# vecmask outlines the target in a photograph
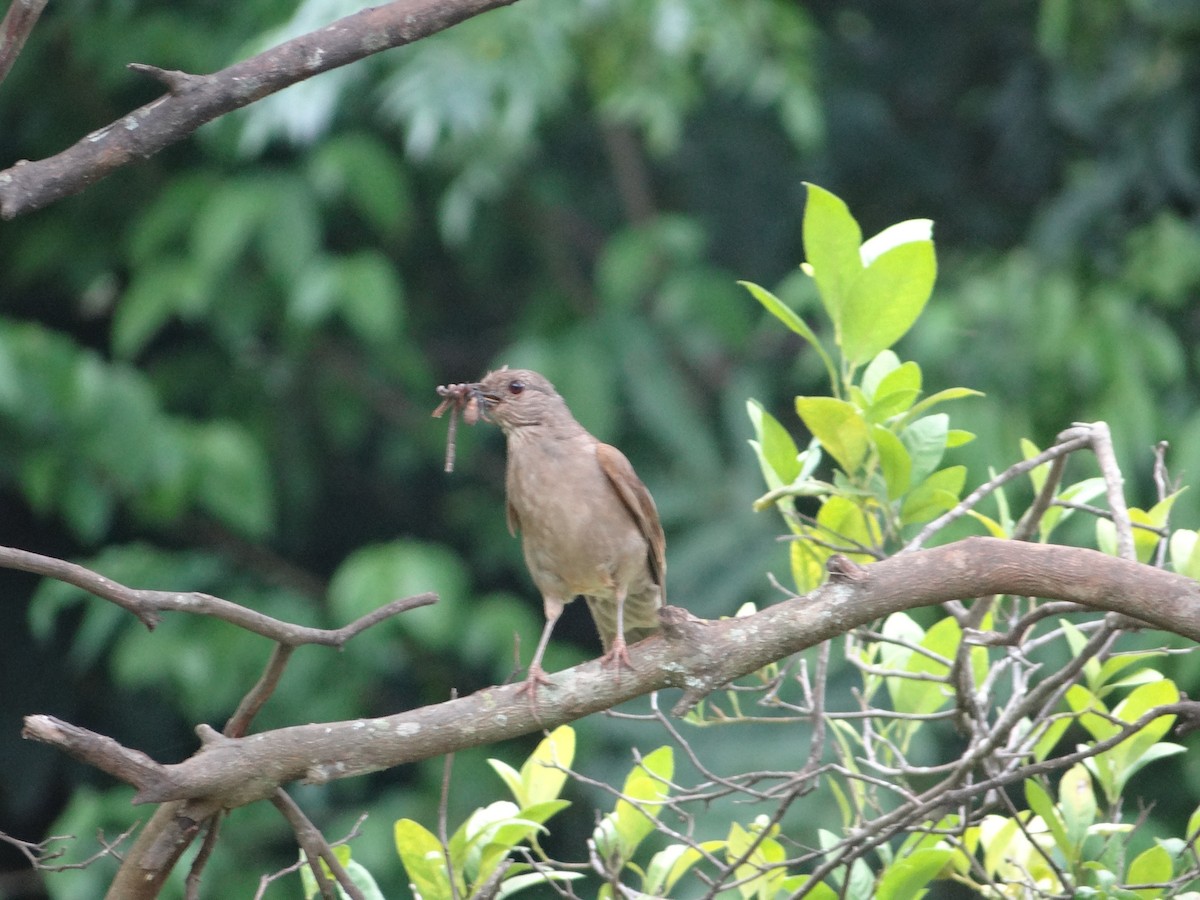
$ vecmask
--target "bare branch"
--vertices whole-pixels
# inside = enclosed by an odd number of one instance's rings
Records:
[[[45,872],[56,872],[85,869],[101,858],[110,857],[120,860],[121,856],[117,851],[118,847],[131,836],[138,823],[136,823],[110,841],[101,831],[96,836],[101,848],[85,859],[70,863],[58,862],[66,854],[66,846],[53,846],[68,843],[76,839],[74,835],[52,835],[39,842],[24,841],[0,831],[0,842],[6,843],[14,847],[23,855],[33,868]]]
[[[61,153],[40,161],[23,160],[0,172],[0,217],[7,220],[78,192],[119,168],[152,155],[194,132],[199,126],[300,81],[388,49],[412,43],[486,11],[512,4],[516,0],[398,0],[361,10],[316,31],[291,40],[210,75],[191,75],[139,64],[137,70],[166,83],[170,92],[87,136]]]
[[[0,83],[4,80],[15,62],[48,0],[13,0],[0,27]]]
[[[50,577],[73,585],[118,605],[135,615],[150,629],[156,625],[164,611],[178,611],[218,618],[288,646],[315,644],[340,648],[355,635],[393,615],[436,602],[436,594],[428,593],[395,600],[338,629],[320,629],[283,622],[243,606],[204,593],[163,591],[130,588],[77,564],[10,547],[0,547],[0,568],[9,568]]]
[[[982,500],[1004,484],[1048,462],[1092,444],[1092,434],[1088,426],[1076,426],[1061,433],[1056,444],[1031,458],[1015,464],[977,488],[950,510],[927,524],[900,552],[907,552],[919,549],[936,533],[971,510]]]
[[[351,900],[365,900],[364,896],[335,855],[329,843],[288,794],[280,789],[272,797],[272,802],[289,823],[308,861],[310,868],[323,896],[336,900],[337,893],[324,875],[319,862],[324,861],[339,886]]]
[[[262,876],[255,894],[253,900],[261,900],[268,886],[275,881],[290,874],[296,873],[307,864],[303,859],[287,867],[271,874]],[[363,813],[358,819],[348,834],[339,840],[332,843],[330,847],[336,847],[345,844],[359,836],[363,824],[367,818],[367,814]]]
[[[1136,560],[1136,554],[1131,522],[1124,494],[1124,479],[1121,473],[1112,444],[1111,433],[1107,424],[1103,422],[1098,422],[1085,426],[1090,432],[1092,448],[1106,485],[1106,495],[1117,534],[1117,552],[1123,559]]]
[[[156,782],[161,779],[163,767],[144,753],[125,747],[113,739],[45,715],[32,715],[25,718],[22,733],[23,738],[53,745],[73,757],[89,764],[128,784],[137,785]]]

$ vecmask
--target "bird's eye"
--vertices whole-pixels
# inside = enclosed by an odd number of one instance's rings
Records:
[[[508,386],[509,392],[514,395],[519,395],[524,391],[526,387],[525,383],[519,380],[513,380]]]

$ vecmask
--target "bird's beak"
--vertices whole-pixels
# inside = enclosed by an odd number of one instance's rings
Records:
[[[480,415],[486,420],[490,420],[489,412],[500,402],[501,397],[497,394],[488,392],[483,389],[482,383],[474,383],[467,386],[467,392],[470,400],[475,402]]]

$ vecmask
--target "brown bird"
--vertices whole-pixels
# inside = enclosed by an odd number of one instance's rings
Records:
[[[657,610],[665,603],[665,538],[654,501],[622,451],[597,440],[577,422],[551,383],[534,371],[504,368],[490,373],[467,391],[478,400],[481,414],[502,428],[507,440],[506,495],[509,532],[521,532],[525,561],[535,584],[542,594],[546,621],[523,688],[535,698],[538,685],[550,683],[540,663],[552,631],[566,604],[578,596],[585,597],[604,646],[604,664],[631,666],[626,642],[636,642],[658,628]]]

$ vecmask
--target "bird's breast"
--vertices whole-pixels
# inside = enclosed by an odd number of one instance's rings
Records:
[[[508,499],[519,519],[526,562],[540,590],[568,598],[578,594],[611,596],[616,583],[628,585],[647,579],[647,543],[597,461],[594,440],[510,441],[507,477]]]

